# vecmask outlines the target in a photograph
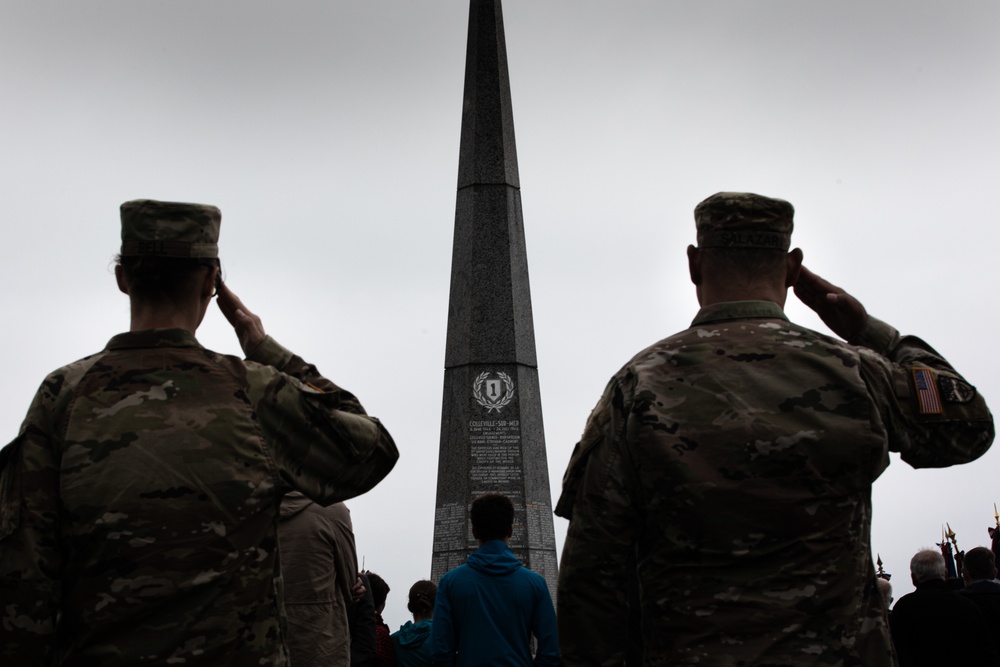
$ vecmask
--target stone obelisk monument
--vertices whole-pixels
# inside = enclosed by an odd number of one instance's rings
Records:
[[[512,499],[516,513],[510,548],[526,566],[546,577],[554,599],[557,565],[536,356],[503,21],[500,0],[471,0],[459,163],[458,187],[452,265],[432,568],[433,581],[463,562],[478,545],[471,532],[468,514],[472,499],[486,492],[501,492]]]

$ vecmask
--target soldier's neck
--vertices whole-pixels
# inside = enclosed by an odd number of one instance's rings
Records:
[[[138,331],[159,328],[179,328],[194,334],[199,326],[204,316],[205,310],[200,303],[196,302],[178,306],[174,305],[157,305],[139,304],[133,299],[131,306],[130,331]]]
[[[730,283],[716,284],[706,281],[698,286],[697,292],[699,303],[702,307],[721,303],[739,301],[771,301],[783,308],[787,297],[787,288],[770,285],[735,285]]]

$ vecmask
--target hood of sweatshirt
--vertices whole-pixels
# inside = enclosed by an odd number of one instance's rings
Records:
[[[429,637],[431,632],[432,620],[423,620],[416,623],[409,621],[401,627],[397,634],[398,641],[401,648],[413,650],[422,646]]]
[[[291,491],[285,495],[282,499],[280,507],[280,519],[287,519],[298,514],[310,506],[315,502],[298,491]]]
[[[505,542],[501,540],[494,540],[485,543],[479,549],[468,556],[467,561],[468,565],[474,569],[483,573],[498,576],[507,575],[523,565],[510,550]]]

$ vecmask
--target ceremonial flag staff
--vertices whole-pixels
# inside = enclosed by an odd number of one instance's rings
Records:
[[[993,551],[996,562],[1000,564],[1000,513],[998,513],[996,503],[994,503],[994,511],[996,526],[988,528],[988,533],[991,538],[991,550]]]
[[[960,550],[957,544],[956,533],[950,528],[950,524],[946,523],[947,529],[947,536],[951,541],[952,545],[954,546],[955,560],[956,576],[961,577],[964,565],[964,551]]]
[[[880,554],[877,554],[877,562],[876,560],[877,568],[877,576],[888,581],[890,580],[892,575],[884,571],[883,566],[883,562],[881,561]]]
[[[947,534],[944,526],[942,526],[942,542],[937,544],[941,550],[946,566],[947,577],[950,579],[956,579],[958,576],[957,572],[951,544],[949,543]]]

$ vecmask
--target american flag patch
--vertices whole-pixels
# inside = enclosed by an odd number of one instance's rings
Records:
[[[916,368],[912,370],[917,396],[918,407],[920,414],[942,414],[942,406],[936,382],[932,370],[928,368]]]

